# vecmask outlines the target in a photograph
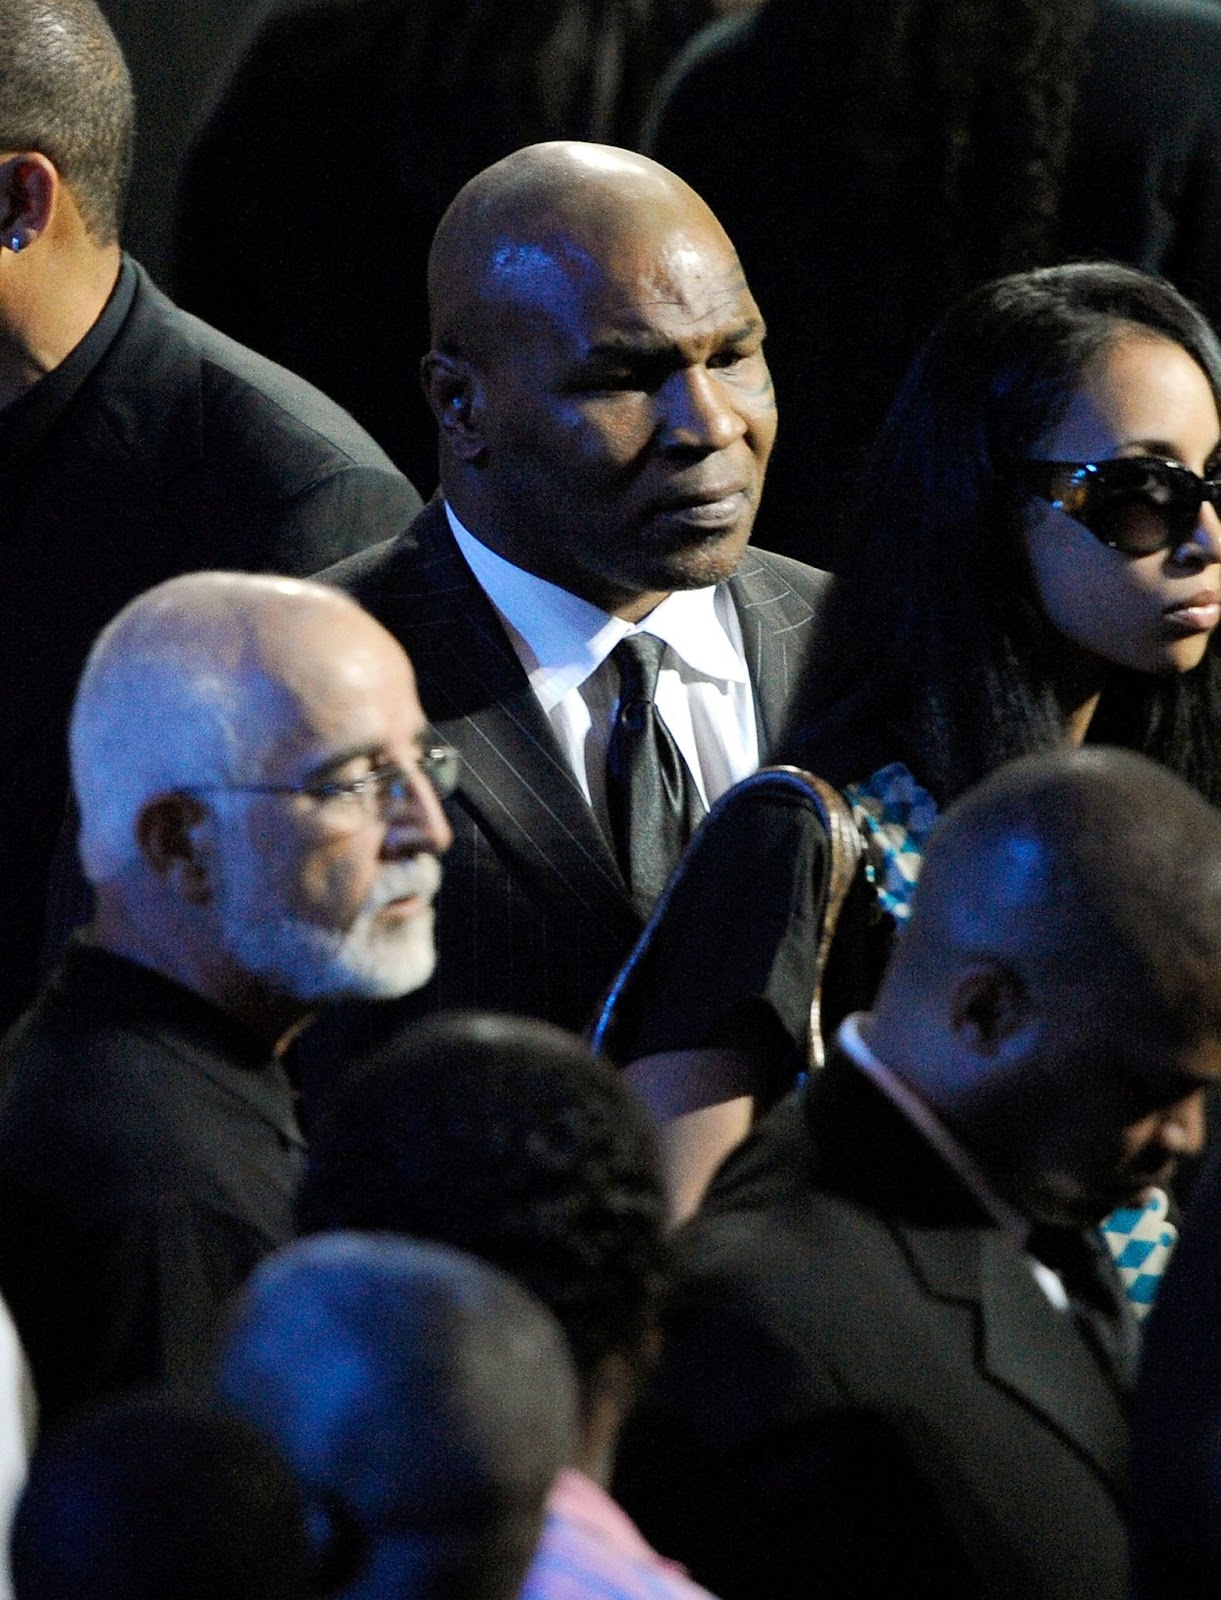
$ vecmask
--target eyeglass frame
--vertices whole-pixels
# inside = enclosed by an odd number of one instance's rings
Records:
[[[417,795],[416,782],[419,776],[426,779],[438,799],[445,800],[454,794],[461,783],[462,759],[457,749],[447,744],[428,748],[411,767],[390,763],[375,767],[358,778],[348,780],[326,779],[297,784],[265,783],[190,785],[190,793],[246,793],[264,795],[305,796],[322,803],[343,798],[360,799],[372,794],[377,806],[369,815],[385,817],[388,803],[400,804]]]
[[[1216,477],[1204,477],[1179,462],[1165,457],[1143,455],[1115,457],[1104,461],[1078,463],[1030,459],[1020,465],[1019,473],[1027,489],[1075,521],[1106,547],[1132,558],[1178,549],[1192,539],[1204,504],[1211,504],[1221,517],[1221,463],[1216,469]],[[1090,489],[1103,486],[1102,474],[1110,467],[1130,467],[1158,470],[1171,475],[1174,481],[1190,480],[1199,496],[1190,514],[1190,525],[1180,531],[1167,514],[1174,508],[1159,505],[1147,497],[1133,495],[1133,499],[1159,521],[1165,533],[1164,541],[1147,549],[1129,549],[1085,520],[1089,513]],[[1078,488],[1081,492],[1074,505],[1064,493],[1057,495],[1053,488],[1054,480],[1066,478],[1065,489]]]

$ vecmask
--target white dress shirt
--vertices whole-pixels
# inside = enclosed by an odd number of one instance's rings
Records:
[[[736,611],[725,585],[672,593],[636,626],[614,617],[565,590],[510,563],[472,535],[446,503],[451,529],[472,574],[498,613],[535,694],[586,797],[609,838],[606,796],[606,753],[619,695],[618,671],[607,659],[623,637],[638,631],[653,634],[671,647],[657,680],[656,707],[688,765],[706,806],[759,766],[756,711]]]
[[[1068,1296],[1058,1273],[1028,1252],[1031,1223],[996,1193],[970,1153],[962,1147],[926,1102],[903,1081],[884,1065],[865,1042],[860,1031],[861,1012],[844,1020],[836,1037],[839,1046],[936,1151],[993,1220],[1010,1235],[1025,1255],[1033,1276],[1052,1305],[1061,1312],[1069,1309]]]

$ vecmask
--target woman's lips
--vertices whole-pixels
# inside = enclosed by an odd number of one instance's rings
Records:
[[[1221,596],[1214,590],[1200,592],[1175,605],[1167,607],[1163,613],[1166,620],[1178,629],[1188,633],[1213,630],[1221,620]]]

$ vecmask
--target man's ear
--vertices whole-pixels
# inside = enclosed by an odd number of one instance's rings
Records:
[[[992,1057],[1008,1053],[1025,1038],[1032,1024],[1026,988],[1019,974],[1000,961],[980,961],[972,964],[959,974],[950,995],[950,1019],[953,1030],[966,1049],[973,1054]]]
[[[212,813],[197,797],[181,792],[173,792],[155,797],[142,808],[136,820],[136,838],[144,860],[170,891],[193,905],[206,905],[212,900],[214,888],[212,870]]]
[[[481,430],[480,388],[476,371],[466,358],[434,350],[423,357],[421,363],[421,379],[425,395],[437,421],[445,445],[451,455],[461,461],[476,461],[487,446]]]
[[[0,249],[18,252],[35,242],[46,230],[49,225],[61,179],[53,163],[39,152],[24,152],[0,160]]]

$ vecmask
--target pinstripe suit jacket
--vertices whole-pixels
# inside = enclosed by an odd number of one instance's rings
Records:
[[[580,1030],[641,929],[612,852],[558,745],[494,610],[461,557],[438,499],[398,538],[371,548],[320,575],[353,595],[401,641],[413,661],[423,704],[439,736],[459,749],[466,765],[461,789],[449,809],[455,833],[438,908],[438,975],[422,994],[377,1010],[386,1026],[439,1007],[468,1006],[539,1016]],[[755,695],[765,758],[802,710],[799,700],[827,575],[783,557],[751,550],[730,584]]]

